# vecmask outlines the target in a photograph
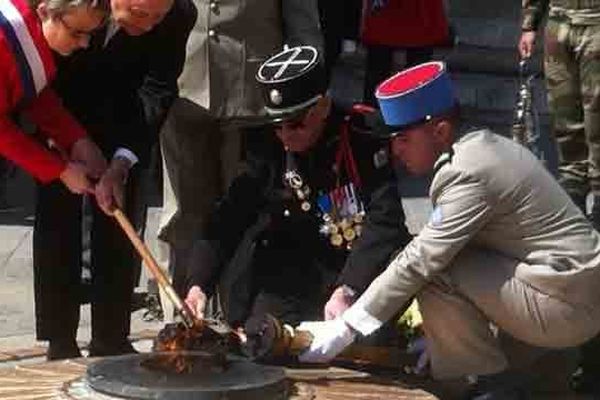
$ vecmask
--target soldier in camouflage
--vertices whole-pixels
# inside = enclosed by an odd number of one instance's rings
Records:
[[[522,34],[519,44],[519,50],[522,57],[526,58],[531,55],[536,36],[536,32],[544,16],[548,14],[548,20],[545,30],[545,58],[544,62],[550,111],[553,119],[553,129],[558,146],[560,160],[559,171],[561,183],[579,206],[585,211],[585,198],[590,191],[594,194],[593,221],[597,228],[600,223],[600,24],[600,0],[523,0],[523,9]]]
[[[548,19],[545,29],[544,64],[553,129],[559,152],[559,180],[578,206],[585,212],[587,195],[591,190],[594,200],[590,217],[596,229],[600,228],[600,0],[523,0],[522,34],[518,45],[521,56],[525,58],[530,57],[534,45],[537,31],[543,18],[547,15]],[[593,382],[600,371],[600,346],[597,338],[583,348],[583,386],[588,386],[585,381]]]

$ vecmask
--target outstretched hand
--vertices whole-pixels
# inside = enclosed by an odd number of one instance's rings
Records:
[[[311,363],[327,363],[333,359],[355,340],[356,333],[340,318],[328,321],[310,322],[303,322],[295,329],[298,331],[306,331],[312,334],[313,339],[309,348],[301,354],[298,358],[300,362]]]

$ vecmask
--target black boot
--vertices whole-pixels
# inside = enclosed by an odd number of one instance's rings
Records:
[[[58,339],[50,340],[46,355],[48,361],[58,360],[82,357],[75,339],[70,339]]]
[[[91,357],[112,356],[137,353],[129,341],[125,339],[117,341],[105,341],[94,339],[90,342],[89,349],[89,356]]]
[[[600,334],[584,344],[580,348],[581,360],[579,369],[573,374],[571,382],[573,390],[577,392],[594,396],[593,398],[600,398]]]
[[[529,399],[529,388],[528,386],[529,380],[525,375],[511,371],[504,371],[499,373],[487,375],[481,375],[477,377],[477,382],[470,388],[467,400],[524,400]]]

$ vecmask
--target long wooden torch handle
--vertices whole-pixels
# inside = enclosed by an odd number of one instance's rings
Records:
[[[175,307],[182,317],[185,324],[191,328],[195,322],[192,312],[187,305],[177,294],[163,270],[161,269],[149,250],[139,236],[129,220],[126,216],[120,209],[116,209],[113,215],[139,254],[152,275],[157,281],[159,285],[173,303]]]

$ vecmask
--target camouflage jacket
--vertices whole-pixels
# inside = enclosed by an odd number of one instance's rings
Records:
[[[547,14],[552,17],[563,17],[570,23],[577,25],[593,25],[600,24],[600,0],[522,0],[522,22],[521,26],[522,30],[537,30],[542,20]]]

